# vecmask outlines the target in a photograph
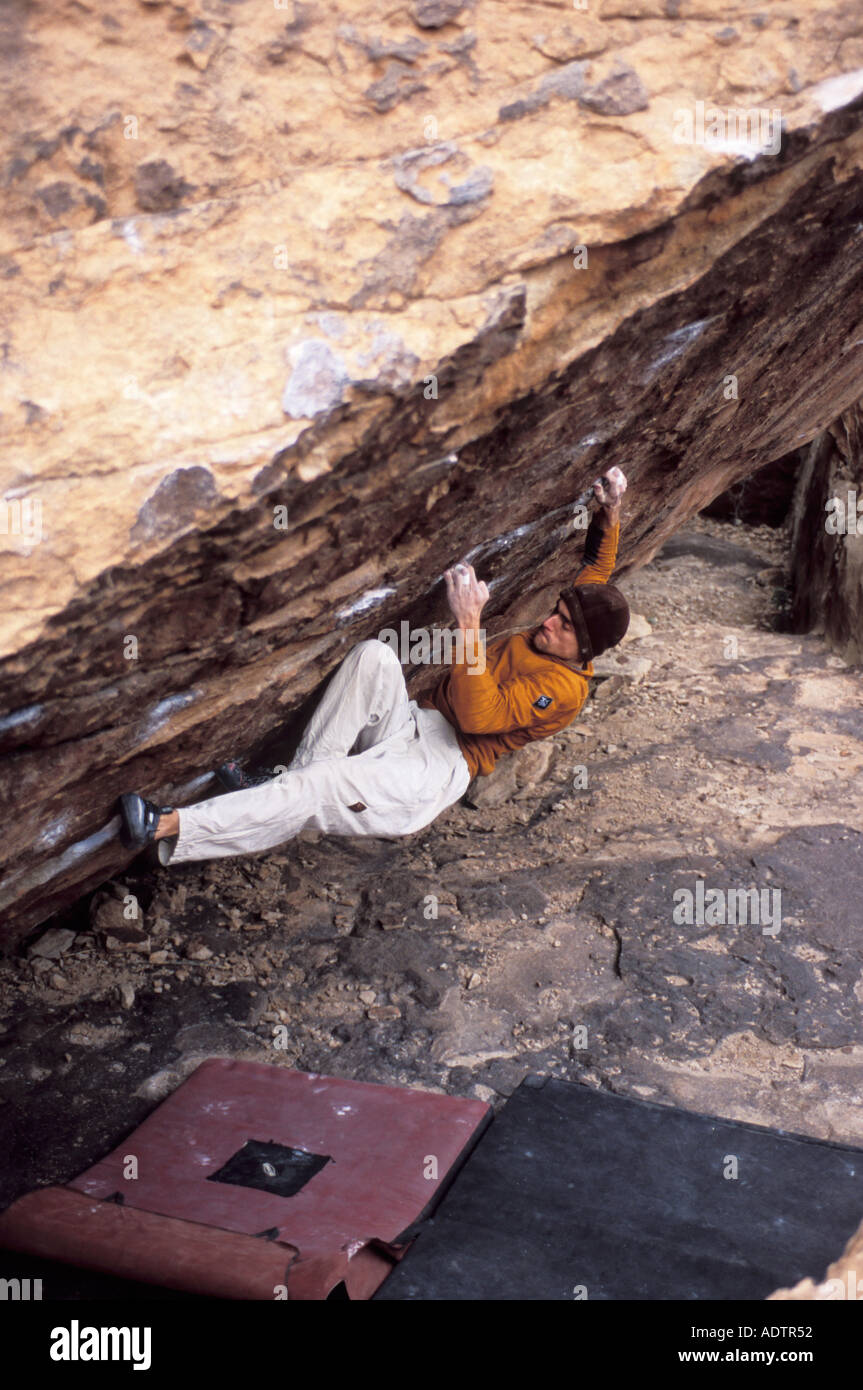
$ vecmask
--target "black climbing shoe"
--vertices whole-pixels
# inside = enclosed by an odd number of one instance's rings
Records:
[[[141,849],[153,842],[160,815],[170,814],[174,808],[170,807],[160,807],[135,793],[122,794],[119,799],[119,806],[121,821],[121,839],[126,848]]]
[[[244,790],[263,785],[275,779],[278,774],[274,769],[265,769],[258,773],[251,773],[244,770],[237,760],[230,760],[218,768],[215,775],[223,787],[229,791]]]

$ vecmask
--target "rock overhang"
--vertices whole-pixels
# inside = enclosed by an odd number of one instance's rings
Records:
[[[450,5],[428,23],[355,15],[339,31],[328,11],[301,5],[274,17],[187,5],[175,30],[159,6],[121,6],[110,44],[130,82],[124,109],[139,112],[132,140],[109,92],[72,96],[69,50],[37,140],[26,64],[10,141],[8,223],[1,250],[11,305],[4,411],[9,428],[4,499],[40,498],[42,535],[4,535],[0,559],[7,598],[0,624],[4,801],[28,807],[6,849],[11,929],[25,929],[118,862],[118,846],[105,831],[119,790],[175,788],[285,720],[353,642],[393,623],[443,620],[441,570],[481,543],[493,594],[491,630],[517,622],[569,565],[566,526],[544,527],[604,467],[618,462],[630,476],[621,568],[646,561],[673,530],[731,482],[814,436],[863,394],[861,277],[857,270],[863,151],[859,23],[842,4],[822,3],[795,22],[739,18],[724,28],[649,4],[603,7],[602,17],[515,10],[505,49],[485,8]],[[696,140],[699,101],[718,110],[779,110],[782,136],[776,153],[732,150]],[[77,183],[99,186],[102,207],[53,190],[65,160]],[[150,91],[130,72],[134,47],[147,31]],[[276,138],[284,68],[292,74],[288,136]],[[693,116],[693,143],[672,138],[681,110]],[[125,659],[127,636],[137,636],[142,658]]]

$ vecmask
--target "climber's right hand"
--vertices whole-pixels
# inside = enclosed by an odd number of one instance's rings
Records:
[[[489,598],[488,585],[478,580],[472,566],[460,564],[444,572],[444,576],[450,609],[459,626],[463,628],[479,628],[482,609]]]

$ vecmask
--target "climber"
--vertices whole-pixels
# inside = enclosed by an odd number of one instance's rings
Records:
[[[537,629],[490,641],[483,671],[463,661],[454,663],[429,694],[416,701],[409,699],[399,660],[391,646],[372,638],[353,647],[332,679],[308,725],[289,769],[253,779],[229,763],[219,770],[232,792],[179,810],[156,805],[134,792],[119,798],[122,842],[137,850],[155,842],[162,864],[243,854],[274,848],[307,827],[338,835],[400,836],[422,829],[462,796],[473,777],[490,773],[498,756],[561,731],[575,718],[587,698],[593,658],[622,640],[630,620],[625,596],[609,581],[617,555],[620,501],[628,483],[617,467],[592,486],[599,505],[588,527],[582,564],[571,587],[563,590],[554,610]],[[444,574],[452,616],[472,650],[481,639],[480,619],[490,593],[471,566],[459,565]]]

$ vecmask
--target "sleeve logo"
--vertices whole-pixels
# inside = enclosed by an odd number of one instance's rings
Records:
[[[534,703],[534,707],[544,711],[552,702],[552,699],[546,695],[541,695]]]

